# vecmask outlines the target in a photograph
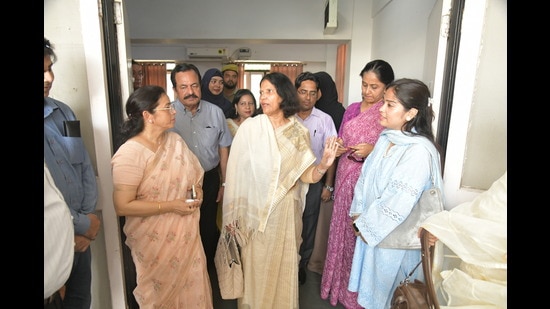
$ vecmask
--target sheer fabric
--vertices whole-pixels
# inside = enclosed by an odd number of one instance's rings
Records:
[[[238,299],[238,308],[298,308],[298,267],[299,257],[298,250],[301,243],[302,215],[309,179],[305,177],[315,161],[315,157],[309,146],[310,142],[308,130],[291,115],[289,123],[274,130],[266,114],[262,114],[247,120],[240,125],[232,144],[227,167],[226,186],[224,197],[222,238],[227,226],[237,227],[241,231],[242,258],[245,287],[244,296]]]
[[[441,308],[463,308],[474,309],[507,308],[507,171],[488,190],[476,197],[473,201],[463,203],[451,209],[429,217],[421,226],[438,238],[435,246],[432,273],[434,283]]]
[[[171,212],[145,217],[127,216],[123,230],[127,237],[126,244],[131,250],[132,257],[136,266],[137,286],[134,291],[135,298],[141,308],[213,308],[211,287],[206,265],[206,259],[199,231],[200,212],[198,211],[191,215],[182,216]],[[194,184],[202,184],[204,172],[198,160],[178,134],[173,132],[168,132],[163,142],[155,154],[140,143],[130,140],[121,146],[112,159],[113,183],[138,186],[137,199],[159,202],[172,200],[186,197],[187,190]]]

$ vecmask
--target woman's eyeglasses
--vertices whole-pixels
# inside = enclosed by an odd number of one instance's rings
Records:
[[[176,110],[174,104],[175,103],[171,103],[169,107],[160,108],[156,108],[154,109],[155,111],[164,110],[174,111]]]

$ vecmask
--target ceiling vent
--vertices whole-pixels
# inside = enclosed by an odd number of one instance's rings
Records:
[[[202,47],[198,48],[192,47],[188,47],[187,50],[187,57],[190,59],[195,59],[199,58],[206,59],[221,59],[225,57],[227,57],[227,52],[226,48],[210,48],[208,47],[204,48]]]

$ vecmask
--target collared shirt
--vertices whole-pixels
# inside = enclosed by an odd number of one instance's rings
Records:
[[[337,136],[337,134],[335,126],[331,116],[324,112],[314,107],[313,108],[311,113],[306,119],[302,119],[297,113],[296,118],[309,130],[311,142],[311,147],[316,157],[316,161],[315,164],[319,164],[323,154],[324,148],[324,144],[327,138],[331,136]]]
[[[84,235],[89,228],[90,221],[86,214],[94,212],[97,204],[98,192],[95,171],[88,153],[81,137],[68,137],[64,136],[63,121],[77,119],[74,113],[68,105],[52,98],[46,97],[44,100],[44,158],[55,184],[62,194],[70,210],[73,221],[75,234]]]
[[[221,108],[205,100],[201,100],[194,116],[189,110],[177,99],[173,102],[177,112],[175,126],[172,130],[180,134],[190,149],[198,158],[205,172],[209,171],[216,167],[220,162],[219,151],[219,147],[230,147],[233,138],[227,125],[225,116]]]
[[[48,298],[63,286],[69,277],[72,267],[74,256],[74,229],[69,209],[63,198],[62,194],[57,188],[45,162],[44,163],[44,299]]]

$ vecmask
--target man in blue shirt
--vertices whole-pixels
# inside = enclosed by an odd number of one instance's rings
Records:
[[[200,227],[200,233],[209,268],[214,268],[214,257],[217,243],[220,233],[216,223],[218,204],[223,198],[227,162],[232,138],[223,112],[221,108],[207,101],[201,99],[201,74],[195,65],[184,63],[175,66],[171,73],[171,80],[176,97],[174,104],[176,111],[176,122],[173,130],[182,136],[189,148],[198,158],[205,172],[203,183],[203,201],[201,206]]]
[[[323,154],[324,144],[327,138],[333,136],[337,136],[336,128],[331,116],[315,107],[317,99],[319,87],[319,83],[317,78],[312,72],[304,72],[296,76],[295,85],[300,103],[300,110],[296,115],[298,120],[309,130],[311,142],[311,147],[316,157],[316,165],[320,162]],[[306,280],[306,274],[305,270],[313,251],[317,222],[319,215],[322,194],[330,197],[334,188],[332,183],[327,183],[333,181],[335,170],[335,163],[327,171],[327,173],[321,181],[309,185],[305,206],[302,218],[303,225],[302,232],[302,242],[299,252],[301,258],[299,265],[299,280],[300,284],[304,284]]]
[[[44,158],[57,187],[62,194],[69,208],[74,226],[75,253],[71,273],[65,285],[65,291],[62,295],[64,308],[89,309],[91,304],[91,255],[90,244],[95,238],[99,230],[100,224],[99,218],[94,214],[97,204],[98,192],[95,172],[91,160],[80,135],[80,128],[76,116],[69,106],[48,96],[53,83],[54,77],[52,66],[56,59],[52,44],[44,37]]]

